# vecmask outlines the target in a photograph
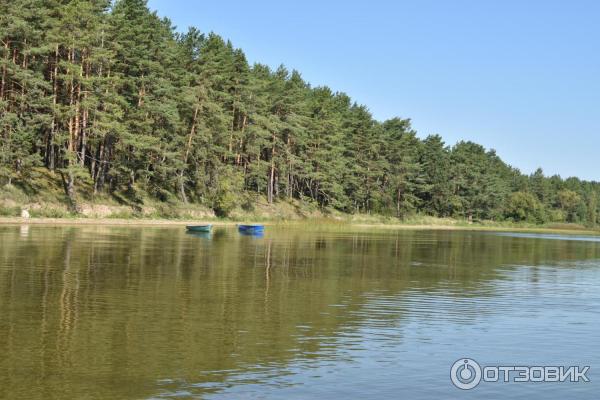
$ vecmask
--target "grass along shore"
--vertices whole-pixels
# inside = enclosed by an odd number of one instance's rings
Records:
[[[543,233],[582,235],[600,235],[600,230],[588,228],[574,224],[560,224],[536,225],[501,223],[489,221],[469,224],[461,220],[424,217],[403,221],[396,219],[389,219],[385,221],[367,216],[354,216],[343,219],[321,218],[307,218],[302,220],[258,219],[249,216],[246,218],[233,220],[229,218],[179,219],[133,218],[126,219],[120,218],[94,218],[80,217],[58,218],[38,218],[0,217],[0,225],[22,225],[26,224],[52,226],[65,226],[69,225],[86,226],[151,226],[155,227],[182,226],[193,224],[212,224],[216,226],[234,226],[240,223],[259,222],[272,227],[284,227],[332,231],[365,230],[401,230],[405,229],[428,230],[453,230],[486,231]]]

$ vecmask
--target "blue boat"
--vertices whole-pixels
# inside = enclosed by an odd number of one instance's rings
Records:
[[[212,225],[189,225],[185,228],[190,232],[210,232],[212,228]]]
[[[238,225],[238,229],[240,233],[263,233],[264,231],[264,225],[252,224],[254,225]]]

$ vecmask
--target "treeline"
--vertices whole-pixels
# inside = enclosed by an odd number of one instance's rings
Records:
[[[257,195],[264,195],[269,202],[294,198],[343,211],[403,216],[414,213],[477,219],[584,222],[595,226],[598,220],[600,185],[575,178],[545,177],[541,170],[528,177],[503,162],[495,153],[469,141],[448,148],[437,134],[421,140],[406,119],[395,118],[381,123],[373,119],[366,107],[355,103],[345,94],[323,87],[311,87],[298,72],[257,64],[249,65],[242,51],[215,34],[204,35],[192,27],[186,34],[177,33],[170,21],[149,10],[145,0],[70,0],[0,0],[0,132],[1,136],[0,175],[3,184],[26,184],[38,167],[44,166],[60,175],[72,209],[78,211],[77,187],[86,181],[95,193],[120,193],[140,204],[146,194],[161,200],[202,203],[225,215],[236,206],[250,207]]]

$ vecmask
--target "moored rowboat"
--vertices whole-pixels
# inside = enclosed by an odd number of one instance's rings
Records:
[[[195,232],[210,232],[212,227],[212,225],[190,225],[186,226],[186,228],[188,231]]]
[[[249,232],[247,233],[254,232],[260,232],[264,231],[264,225],[253,224],[251,225],[238,225],[238,230],[241,232]]]

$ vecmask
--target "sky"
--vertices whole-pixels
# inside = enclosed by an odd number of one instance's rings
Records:
[[[169,18],[180,32],[193,25],[204,32],[216,32],[243,50],[251,63],[259,62],[274,67],[284,64],[289,69],[297,69],[312,86],[326,86],[349,95],[357,102],[368,107],[376,119],[383,120],[394,117],[410,118],[420,137],[439,133],[449,146],[461,140],[472,140],[494,150],[508,163],[528,174],[540,166],[547,175],[559,174],[565,178],[571,176],[600,181],[600,25],[600,1],[508,0],[420,0],[404,1],[304,0],[300,1],[264,0],[207,1],[195,0],[149,0],[149,6],[161,16]]]

